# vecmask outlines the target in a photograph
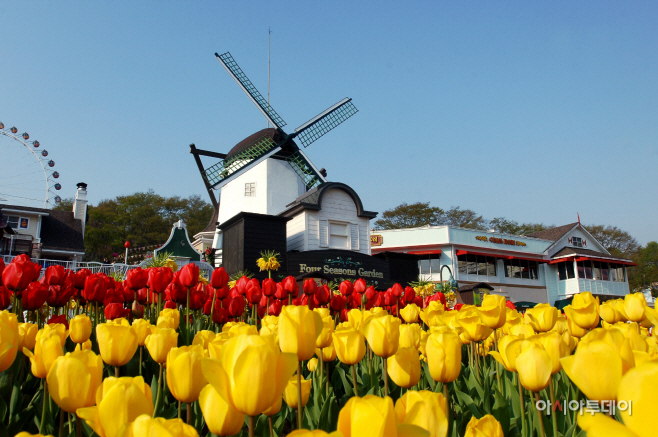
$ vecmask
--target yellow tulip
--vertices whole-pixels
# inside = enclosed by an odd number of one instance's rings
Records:
[[[68,413],[75,413],[78,408],[94,406],[96,392],[102,381],[103,365],[101,357],[88,350],[69,353],[56,359],[47,375],[48,392],[57,405]]]
[[[366,351],[365,338],[361,332],[357,330],[349,328],[345,328],[341,329],[337,329],[333,334],[333,344],[338,358],[343,364],[352,365],[356,364],[362,360]]]
[[[394,356],[387,358],[387,370],[388,374],[396,385],[405,388],[409,388],[414,386],[419,382],[421,375],[420,357],[417,349],[413,347],[400,347]]]
[[[481,341],[488,337],[494,331],[484,324],[478,312],[475,308],[465,309],[459,311],[457,322],[464,329],[463,334],[468,341],[473,342]]]
[[[445,312],[445,307],[441,302],[437,301],[432,301],[421,311],[420,316],[421,320],[428,326],[433,326],[438,323],[441,323],[441,317]],[[452,312],[451,312],[447,313],[452,315]]]
[[[242,429],[245,419],[245,414],[239,412],[232,405],[227,384],[225,379],[223,383],[215,384],[210,383],[203,388],[199,397],[199,405],[202,411],[204,418],[209,430],[214,434],[220,436],[230,436],[236,434]]]
[[[192,345],[201,345],[203,349],[208,349],[208,344],[213,341],[216,335],[215,332],[207,330],[200,330],[195,336],[193,340]]]
[[[400,348],[405,347],[413,347],[417,349],[420,347],[420,343],[422,328],[417,324],[405,324],[400,326],[399,345]]]
[[[178,324],[174,318],[172,317],[163,316],[159,316],[157,320],[156,325],[158,328],[161,328],[178,329]]]
[[[646,303],[643,293],[632,293],[626,295],[624,299],[624,310],[626,317],[629,321],[636,322],[640,322],[643,320],[645,311]]]
[[[506,321],[502,328],[505,334],[509,334],[512,327],[518,324],[523,324],[523,319],[516,309],[506,308]]]
[[[516,359],[521,351],[521,347],[523,343],[523,339],[510,334],[503,337],[498,343],[498,351],[490,351],[489,354],[506,368],[509,372],[516,372]]]
[[[522,343],[521,353],[516,358],[515,364],[521,384],[527,389],[536,392],[542,390],[548,386],[551,375],[553,365],[550,356],[539,342],[535,342],[527,340]]]
[[[426,351],[427,361],[432,379],[439,382],[446,383],[454,381],[459,375],[461,368],[461,343],[457,335],[450,333],[434,333],[429,336],[425,347]]]
[[[642,335],[638,333],[638,324],[634,322],[632,323],[620,323],[611,329],[619,329],[625,337],[629,340],[631,348],[635,351],[647,352],[648,348],[648,345],[645,339]]]
[[[279,396],[275,402],[266,410],[262,413],[263,415],[268,416],[273,416],[277,414],[281,409],[283,401],[283,397]]]
[[[321,349],[317,348],[316,349],[316,356],[320,358],[321,357],[324,363],[325,362],[331,362],[335,360],[337,355],[333,342],[329,346]]]
[[[406,323],[414,323],[418,322],[420,314],[420,308],[415,304],[412,303],[407,305],[402,309],[400,311],[400,316],[404,319]]]
[[[322,316],[323,327],[321,332],[317,338],[315,346],[317,348],[323,348],[327,347],[332,343],[333,339],[332,335],[335,329],[335,323],[331,315]],[[317,314],[321,314],[317,309],[313,310],[319,313]]]
[[[328,433],[322,430],[305,430],[297,430],[293,431],[286,436],[289,437],[326,437],[324,436],[331,437],[343,437],[341,433],[337,431],[330,433]]]
[[[173,348],[168,352],[166,363],[167,384],[173,396],[182,403],[190,403],[198,400],[200,392],[207,383],[203,375],[201,361],[204,356],[204,349],[199,345],[185,346],[177,348]]]
[[[543,304],[538,304],[534,307],[526,311],[524,316],[526,320],[526,323],[530,324],[536,332],[546,332],[551,330],[557,322],[558,314],[558,309],[544,302]]]
[[[90,318],[84,314],[80,314],[70,319],[69,326],[69,335],[71,339],[74,343],[83,343],[89,340],[92,330],[92,324]]]
[[[24,347],[30,350],[34,349],[36,341],[36,336],[39,329],[37,325],[30,323],[22,323],[18,325],[18,331],[20,338],[20,351]]]
[[[348,323],[356,330],[362,333],[366,323],[374,316],[372,312],[366,311],[362,311],[356,308],[348,311]]]
[[[337,431],[342,433],[343,437],[377,436],[386,437],[393,437],[406,435],[411,436],[429,436],[429,433],[421,428],[414,425],[397,425],[396,416],[392,399],[389,397],[382,398],[374,395],[368,395],[362,398],[355,396],[349,399],[343,408],[339,412]],[[401,429],[407,432],[402,433]]]
[[[447,435],[448,427],[447,408],[447,404],[443,394],[424,390],[422,391],[407,391],[403,396],[399,398],[395,404],[395,412],[397,417],[398,423],[416,425],[428,431],[431,437],[443,437]]]
[[[214,385],[217,379],[216,374],[221,373],[226,379],[232,403],[239,412],[250,416],[259,415],[271,407],[282,395],[288,381],[295,371],[298,363],[297,356],[291,353],[281,353],[274,343],[259,335],[248,335],[244,334],[233,338],[224,344],[220,359],[203,359],[202,364],[202,371],[207,380]]]
[[[89,426],[101,437],[117,437],[124,425],[128,424],[144,414],[151,416],[153,412],[152,394],[149,385],[144,382],[143,378],[139,376],[134,378],[128,377],[117,378],[109,377],[104,380],[96,392],[96,406],[81,408],[76,411],[78,416],[86,421]]]
[[[614,348],[622,360],[622,374],[624,374],[631,368],[635,367],[635,362],[633,350],[629,339],[625,337],[623,331],[615,326],[609,329],[598,328],[591,331],[582,338],[581,344],[593,341],[603,341]]]
[[[609,324],[613,324],[623,320],[624,318],[622,314],[618,310],[617,304],[613,301],[607,301],[600,305],[599,310],[599,314],[602,319]]]
[[[639,436],[644,437],[656,435],[655,426],[655,408],[658,403],[658,395],[655,389],[658,384],[658,363],[654,362],[650,362],[630,370],[622,379],[620,385],[617,400],[620,401],[625,400],[633,407],[620,412],[621,417],[625,425]]]
[[[592,329],[599,325],[599,300],[593,296],[591,292],[581,292],[573,296],[572,302],[569,306],[571,309],[571,315],[575,323],[583,329]]]
[[[15,437],[54,437],[51,435],[44,436],[43,434],[30,434],[29,432],[23,431],[15,435]]]
[[[314,372],[316,370],[318,362],[317,358],[311,358],[307,363],[307,368],[310,372]]]
[[[235,336],[244,335],[242,334],[254,335],[258,334],[257,326],[247,324],[243,322],[237,322],[230,326],[226,330],[226,324],[224,328],[223,326],[222,332],[227,332]]]
[[[299,361],[304,361],[309,359],[314,355],[317,338],[323,330],[323,321],[321,316],[316,312],[311,310],[306,306],[294,306],[290,305],[283,308],[279,317],[279,343],[281,351],[285,353],[293,353],[297,355]]]
[[[574,321],[574,317],[573,310],[568,305],[564,310],[567,321],[567,325],[569,333],[574,337],[581,338],[586,335],[588,331],[580,326]]]
[[[297,376],[292,376],[288,381],[283,393],[283,398],[288,406],[293,409],[297,409],[299,405],[297,393],[298,391]],[[312,381],[301,378],[302,406],[303,408],[307,403],[309,398],[312,385]]]
[[[558,312],[558,317],[554,326],[549,332],[556,332],[560,335],[561,335],[566,331],[568,330],[567,322],[566,317],[562,314]]]
[[[622,360],[614,347],[600,340],[581,342],[576,350],[575,354],[561,359],[561,363],[565,372],[574,384],[591,400],[603,401],[616,399],[619,386],[622,376]]]
[[[261,320],[262,324],[265,325],[278,325],[279,320],[278,316],[270,315],[265,315]],[[318,310],[320,309],[315,309]]]
[[[208,353],[211,358],[219,359],[221,356],[221,352],[223,345],[231,339],[236,336],[229,332],[222,332],[217,334],[213,340],[208,344]]]
[[[133,321],[132,326],[137,336],[137,342],[139,346],[144,346],[145,344],[146,337],[150,335],[152,326],[148,320],[141,318]]]
[[[180,419],[171,419],[167,420],[160,417],[153,418],[147,415],[143,415],[138,417],[135,421],[129,424],[121,435],[121,437],[140,437],[144,436],[155,437],[198,437],[198,434],[194,427],[185,423]]]
[[[400,332],[400,320],[396,317],[389,315],[381,317],[374,317],[367,322],[364,328],[364,334],[374,354],[383,358],[387,358],[395,354],[398,348]]]
[[[542,333],[530,338],[530,340],[540,343],[548,354],[550,356],[552,365],[551,374],[557,374],[562,368],[560,363],[560,359],[570,355],[569,345],[564,342],[561,335],[556,332],[549,332],[547,333]]]
[[[519,338],[523,339],[531,337],[535,335],[535,331],[530,324],[518,324],[511,327],[509,331],[509,334]]]
[[[501,424],[496,420],[494,416],[488,414],[480,419],[477,419],[473,416],[467,425],[465,432],[464,437],[504,437],[504,435]]]
[[[37,334],[35,344],[34,353],[25,348],[23,349],[23,353],[28,356],[31,362],[31,370],[34,376],[38,378],[46,378],[47,374],[55,360],[63,355],[63,350],[60,338],[57,331],[48,329],[42,329]]]
[[[107,324],[123,326],[131,326],[129,321],[125,318],[115,318],[117,319],[110,320],[106,322]]]
[[[484,295],[481,307],[479,309],[480,317],[486,326],[492,329],[497,329],[501,327],[505,324],[507,312],[506,300],[504,296],[494,294]]]
[[[160,313],[159,317],[172,318],[174,319],[175,326],[172,328],[177,329],[178,329],[180,321],[180,312],[176,309],[164,308]]]
[[[169,351],[173,348],[177,346],[178,334],[176,331],[170,328],[162,328],[152,327],[151,331],[152,333],[146,337],[145,344],[151,357],[156,363],[161,364],[166,362]]]
[[[136,333],[132,326],[109,324],[98,324],[96,328],[96,336],[101,356],[104,362],[112,366],[118,367],[127,364],[134,355],[138,346]]]

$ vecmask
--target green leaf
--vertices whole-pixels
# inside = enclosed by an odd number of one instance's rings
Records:
[[[455,392],[460,401],[468,408],[477,419],[479,419],[484,416],[484,415],[476,405],[472,398],[467,394],[459,390],[455,390]]]
[[[6,403],[2,397],[0,397],[0,423],[4,423],[6,414],[8,409],[8,407]]]
[[[495,399],[492,411],[492,414],[501,424],[502,429],[505,430],[509,429],[510,425],[510,415],[509,404],[500,391],[494,386],[494,399]]]

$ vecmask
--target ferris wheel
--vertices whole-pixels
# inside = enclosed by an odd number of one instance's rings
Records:
[[[0,121],[0,202],[8,204],[44,208],[49,208],[61,202],[61,198],[57,193],[61,188],[61,184],[55,181],[61,176],[54,170],[55,162],[37,140],[31,140],[27,131],[19,135],[17,127],[5,128],[4,124]]]

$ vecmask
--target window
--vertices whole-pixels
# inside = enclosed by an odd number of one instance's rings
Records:
[[[620,282],[625,282],[625,269],[623,265],[615,264],[610,264],[609,275],[611,281]]]
[[[331,248],[348,249],[348,228],[347,224],[341,223],[329,222],[329,244]]]
[[[250,183],[245,183],[245,197],[255,197],[256,195],[256,185],[255,181]]]
[[[504,260],[505,272],[505,276],[510,278],[527,279],[538,280],[538,264],[536,261],[532,261],[519,259],[513,259],[511,260]]]
[[[7,224],[10,228],[15,229],[19,228],[18,227],[19,221],[19,217],[17,216],[7,216]]]
[[[419,268],[420,274],[426,275],[427,274],[439,274],[441,269],[440,260],[439,256],[435,258],[431,257],[427,259],[423,259],[419,261]]]
[[[466,255],[458,255],[458,269],[459,273],[464,274],[483,276],[496,276],[496,270],[495,266],[496,262],[496,258],[487,256],[466,254]]]
[[[581,279],[593,279],[593,275],[591,262],[589,261],[579,261],[577,262],[578,270],[578,277]]]
[[[582,240],[580,237],[574,237],[576,236],[572,237],[572,245],[575,247],[583,247]]]
[[[571,261],[564,262],[558,263],[558,272],[559,280],[573,279],[575,276],[573,262]]]

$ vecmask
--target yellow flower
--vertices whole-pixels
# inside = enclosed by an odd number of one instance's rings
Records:
[[[334,346],[333,341],[329,346],[321,349],[317,348],[315,352],[317,357],[321,357],[324,362],[331,362],[335,360],[337,356],[336,350]]]
[[[522,339],[531,337],[536,334],[534,328],[529,324],[518,324],[511,327],[509,331],[509,334],[516,337],[522,338]]]
[[[333,339],[332,335],[335,329],[335,323],[331,315],[323,315],[316,308],[314,311],[321,315],[323,324],[322,330],[316,340],[315,348],[323,348],[328,347],[332,343]]]
[[[178,333],[174,330],[170,328],[162,328],[152,327],[151,331],[152,333],[146,337],[145,344],[151,357],[156,363],[161,364],[166,362],[169,351],[173,348],[177,346]]]
[[[391,315],[387,315],[382,317],[374,317],[367,322],[364,328],[364,334],[373,352],[378,356],[383,358],[387,358],[394,355],[398,349],[400,332],[400,319]]]
[[[498,341],[498,351],[490,351],[489,354],[506,368],[509,372],[516,372],[516,359],[521,351],[521,347],[523,343],[523,339],[510,334],[505,336]]]
[[[25,348],[23,349],[23,353],[28,356],[31,362],[31,370],[34,376],[38,378],[46,378],[47,374],[55,360],[63,355],[63,350],[60,338],[57,331],[48,329],[42,329],[37,333],[36,338],[34,353]]]
[[[343,437],[378,436],[384,437],[411,436],[429,436],[428,432],[417,426],[413,425],[397,424],[395,411],[392,399],[389,397],[382,398],[374,395],[368,395],[362,398],[355,396],[349,399],[343,408],[339,412],[337,431],[342,433]]]
[[[47,375],[48,393],[61,409],[69,413],[75,413],[78,408],[94,406],[96,392],[102,381],[103,365],[101,357],[88,350],[69,353],[56,359]]]
[[[348,311],[348,321],[351,326],[356,330],[360,331],[362,334],[364,328],[367,323],[374,315],[374,314],[368,311],[361,311],[356,308]]]
[[[167,356],[166,366],[167,376],[167,384],[173,396],[182,403],[190,403],[198,400],[200,392],[207,383],[203,375],[201,361],[204,356],[204,349],[199,345],[185,346],[177,348],[172,348]]]
[[[417,324],[405,324],[400,326],[399,347],[413,347],[417,349],[420,347],[420,343],[422,328]]]
[[[474,342],[481,341],[488,337],[494,331],[484,324],[478,312],[474,307],[466,310],[462,308],[459,312],[457,321],[464,330],[463,333],[469,341]]]
[[[202,360],[202,371],[208,381],[214,386],[217,379],[216,374],[221,373],[226,379],[232,403],[238,411],[246,415],[257,416],[271,407],[281,396],[289,379],[297,368],[298,361],[296,354],[286,353],[281,353],[274,343],[265,337],[257,335],[240,335],[229,340],[222,348],[220,360],[206,359]]]
[[[568,327],[566,318],[563,314],[559,313],[558,312],[558,317],[556,323],[552,329],[548,332],[556,332],[561,335],[566,331],[568,330]]]
[[[19,331],[16,314],[4,310],[0,312],[0,372],[4,371],[12,365],[14,361],[20,345],[22,343]]]
[[[616,350],[622,361],[622,374],[625,374],[630,368],[635,367],[635,362],[633,350],[630,341],[618,327],[612,327],[608,329],[600,328],[592,330],[582,338],[581,344],[593,341],[604,341]]]
[[[311,431],[301,429],[303,430],[297,430],[293,431],[286,436],[289,437],[343,437],[341,433],[337,431],[330,433],[328,433],[322,430],[315,430]]]
[[[454,381],[459,375],[461,368],[461,343],[457,335],[450,333],[434,333],[429,336],[426,346],[426,353],[430,374],[435,381],[446,383]]]
[[[536,332],[546,332],[551,330],[557,322],[558,314],[557,308],[554,307],[546,303],[538,304],[533,308],[526,310],[525,315],[526,323],[530,324]]]
[[[560,359],[570,355],[569,345],[564,342],[561,335],[553,331],[551,332],[539,334],[530,338],[531,340],[541,344],[550,357],[552,365],[551,374],[557,374],[562,368],[560,363]]]
[[[445,307],[441,302],[437,301],[431,301],[422,311],[420,314],[420,317],[424,323],[428,326],[434,326],[438,324],[442,323],[441,318],[445,311]]]
[[[337,329],[333,334],[333,344],[338,358],[343,364],[352,365],[356,364],[362,360],[366,352],[365,339],[362,333],[354,329],[348,328],[341,329]]]
[[[616,302],[612,301],[607,301],[600,305],[599,310],[599,314],[602,319],[609,324],[613,324],[623,320],[624,318],[622,314],[618,311],[618,307]]]
[[[96,328],[96,336],[101,356],[104,362],[112,366],[122,366],[128,363],[135,353],[138,345],[137,340],[137,336],[132,326],[119,325],[104,323],[106,324],[98,324]]]
[[[20,344],[19,348],[22,350],[23,346],[24,347],[30,350],[34,349],[36,341],[36,336],[38,331],[38,327],[36,324],[28,323],[22,323],[18,325],[18,331],[20,338]]]
[[[121,437],[140,437],[144,436],[155,437],[198,437],[198,433],[193,426],[186,424],[180,419],[172,419],[166,420],[160,417],[152,418],[146,414],[138,417],[135,421],[129,424],[121,435]]]
[[[628,320],[634,322],[640,322],[643,320],[645,311],[646,303],[643,293],[632,293],[626,295],[624,299],[624,311]]]
[[[298,391],[297,376],[294,376],[289,379],[287,384],[283,393],[283,398],[288,406],[293,409],[297,409],[299,404],[298,403]],[[301,386],[302,398],[302,407],[306,406],[309,398],[312,385],[312,381],[302,378],[301,380],[302,388]]]
[[[539,342],[535,342],[528,340],[523,342],[521,349],[521,353],[517,356],[515,364],[521,384],[527,389],[536,392],[542,390],[548,386],[553,365],[550,356]]]
[[[387,358],[387,372],[393,382],[397,385],[404,388],[409,388],[414,386],[419,382],[421,375],[420,357],[417,349],[413,347],[400,347],[394,356]]]
[[[500,295],[490,294],[485,296],[479,309],[480,317],[486,326],[492,329],[497,329],[501,327],[505,324],[507,312],[506,299]]]
[[[242,429],[245,419],[245,414],[238,411],[232,405],[225,375],[214,375],[222,379],[211,381],[202,389],[199,399],[199,405],[201,409],[206,423],[210,431],[214,434],[220,436],[228,436],[236,434]]]
[[[500,423],[496,420],[494,416],[488,414],[480,419],[477,419],[473,416],[467,425],[465,432],[464,437],[504,437],[503,431]]]
[[[92,324],[90,318],[83,314],[80,314],[70,319],[69,326],[69,335],[71,339],[74,343],[83,343],[89,340],[92,330]]]
[[[568,305],[564,310],[567,322],[568,331],[573,337],[580,338],[587,334],[588,330],[583,328],[577,324],[574,320],[574,316],[572,308]]]
[[[594,298],[591,292],[582,292],[575,295],[570,306],[569,304],[571,317],[577,325],[584,329],[592,329],[599,325],[599,303],[598,298]]]
[[[279,317],[279,344],[282,352],[287,353],[293,353],[297,355],[299,361],[304,361],[309,359],[314,355],[317,337],[321,334],[324,325],[321,317],[318,313],[311,310],[306,306],[284,306]]]
[[[174,319],[175,325],[173,328],[176,329],[179,327],[180,319],[180,312],[176,309],[164,308],[160,313],[159,317],[170,317]]]
[[[156,327],[159,328],[165,328],[174,329],[174,330],[178,328],[178,326],[175,319],[172,317],[163,316],[159,316],[156,323]]]
[[[314,372],[316,370],[318,362],[317,358],[311,358],[307,363],[307,368],[310,372]]]
[[[256,326],[247,324],[243,322],[235,322],[232,326],[228,322],[222,329],[222,332],[228,332],[234,336],[238,336],[244,334],[253,335],[257,335],[258,331]],[[226,325],[229,325],[228,328]]]
[[[506,308],[506,321],[502,328],[505,334],[509,334],[512,327],[519,324],[523,324],[523,319],[516,309]]]
[[[193,340],[192,345],[196,345],[197,344],[201,345],[203,349],[208,349],[208,344],[213,341],[216,335],[215,332],[207,330],[198,331]]]
[[[151,334],[151,328],[152,326],[148,320],[142,319],[137,319],[133,321],[132,326],[137,336],[137,342],[139,346],[144,346],[145,344],[146,337]]]
[[[216,335],[214,339],[208,344],[208,353],[211,358],[219,359],[221,356],[221,351],[224,344],[236,336],[229,332],[223,332]]]
[[[23,431],[15,435],[15,437],[43,437],[43,434],[30,434],[29,432]],[[47,437],[53,437],[51,434],[44,437]]]
[[[109,377],[104,380],[96,392],[96,406],[77,409],[77,415],[86,421],[89,426],[101,437],[118,437],[123,426],[133,421],[143,414],[153,415],[153,406],[152,395],[149,385],[145,383],[142,376],[132,378],[128,377],[117,378]]]
[[[619,386],[622,376],[622,359],[613,346],[599,340],[580,342],[575,354],[561,359],[562,367],[573,383],[591,400],[603,401],[616,399]]]
[[[447,406],[443,394],[424,390],[422,391],[407,391],[403,396],[399,398],[395,404],[395,410],[398,423],[416,425],[428,431],[431,437],[442,437],[446,436],[448,429]]]
[[[419,319],[420,311],[419,307],[415,304],[412,303],[405,306],[400,312],[401,317],[408,323],[416,323]]]

